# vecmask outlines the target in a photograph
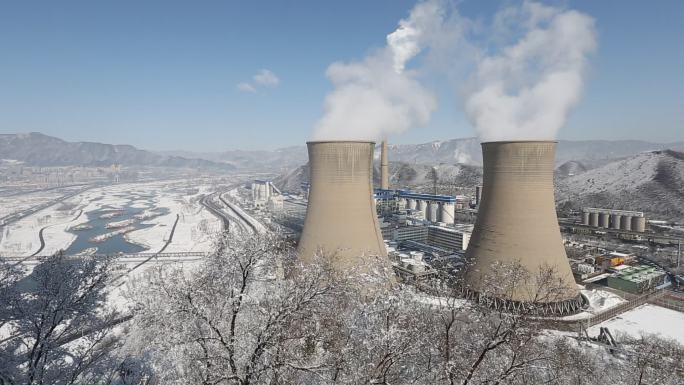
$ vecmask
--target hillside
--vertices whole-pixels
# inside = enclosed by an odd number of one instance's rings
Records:
[[[662,218],[684,218],[684,153],[669,150],[642,153],[557,181],[557,202],[562,203],[568,202],[573,208],[592,206],[643,211],[655,214]]]
[[[411,164],[423,164],[431,166],[437,164],[460,164],[482,166],[481,146],[478,138],[460,138],[417,144],[389,144],[389,161]],[[562,140],[558,143],[556,164],[559,166],[571,161],[581,162],[584,168],[589,169],[600,166],[610,161],[634,155],[643,152],[668,148],[679,151],[684,151],[684,142],[665,144],[636,141],[568,141]],[[197,153],[180,151],[164,152],[159,154],[189,157],[230,164],[242,170],[286,172],[308,162],[306,146],[302,145],[270,150],[234,150],[211,153]],[[374,157],[379,160],[379,144]]]
[[[225,171],[233,169],[230,165],[217,163],[203,159],[190,159],[182,157],[160,155],[149,151],[141,150],[129,145],[116,145],[88,142],[69,142],[53,137],[37,133],[27,134],[0,134],[0,159],[9,159],[19,161],[31,166],[109,166],[115,164],[127,166],[147,166],[181,168],[196,168]]]
[[[434,191],[435,181],[435,172],[431,166],[422,164],[411,164],[400,162],[390,162],[389,166],[390,172],[390,182],[393,188],[402,188],[428,192]],[[457,188],[464,187],[471,188],[480,183],[482,175],[482,167],[460,164],[442,164],[435,167],[438,193],[451,194],[457,193]],[[309,181],[309,170],[308,164],[296,168],[277,177],[274,182],[278,188],[284,191],[295,192],[299,191],[301,184]],[[376,161],[373,175],[375,184],[378,185],[380,172]]]

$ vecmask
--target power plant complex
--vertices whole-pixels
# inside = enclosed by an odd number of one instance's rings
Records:
[[[588,208],[573,214],[579,219],[558,218],[554,196],[554,172],[556,141],[507,141],[482,143],[483,165],[483,183],[456,190],[467,195],[443,195],[426,193],[430,186],[423,186],[421,191],[391,188],[390,167],[387,143],[380,144],[378,188],[373,188],[373,164],[375,143],[368,141],[314,141],[307,143],[309,162],[309,182],[302,182],[303,195],[281,192],[270,181],[256,180],[251,184],[253,208],[279,211],[275,220],[295,237],[299,236],[298,255],[301,262],[312,263],[316,254],[328,258],[333,268],[341,272],[367,272],[370,265],[378,262],[393,269],[399,279],[408,283],[420,283],[423,288],[439,276],[461,276],[454,291],[472,300],[508,311],[531,311],[539,315],[561,316],[580,312],[589,301],[579,291],[576,279],[586,285],[603,280],[605,286],[628,287],[633,291],[646,292],[670,282],[660,269],[642,267],[627,254],[596,249],[596,254],[567,255],[565,247],[572,247],[571,239],[586,236],[602,237],[614,233],[635,242],[654,236],[645,229],[646,221],[643,212]],[[645,274],[626,274],[626,267]],[[508,277],[518,281],[508,283],[500,280]],[[510,274],[514,267],[523,275]],[[560,230],[571,234],[564,238]]]

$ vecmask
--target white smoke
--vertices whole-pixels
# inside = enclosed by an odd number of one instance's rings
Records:
[[[465,92],[465,111],[475,126],[482,141],[519,140],[527,139],[538,140],[549,140],[555,138],[558,130],[563,126],[570,111],[580,99],[589,54],[595,50],[597,44],[593,18],[573,10],[564,10],[527,1],[519,7],[505,9],[495,17],[495,30],[501,33],[518,33],[521,37],[513,43],[502,48],[495,55],[484,55],[477,62],[471,85]]]
[[[312,140],[379,140],[393,133],[399,133],[416,126],[426,125],[437,106],[436,97],[417,80],[418,72],[405,69],[407,63],[418,55],[426,46],[425,36],[441,19],[441,8],[437,1],[420,2],[411,12],[409,18],[401,20],[397,29],[387,36],[387,45],[359,62],[343,63],[333,63],[327,70],[326,75],[336,88],[325,98],[324,115],[315,127]]]
[[[563,126],[570,111],[580,100],[589,55],[595,50],[597,45],[593,19],[582,13],[528,1],[502,10],[495,15],[490,29],[479,20],[471,20],[459,14],[454,0],[429,0],[418,3],[407,18],[400,20],[398,28],[387,36],[387,45],[358,62],[334,63],[325,72],[335,89],[326,97],[323,116],[314,129],[313,140],[380,140],[391,134],[400,133],[410,128],[427,125],[437,106],[436,96],[420,82],[419,75],[438,73],[458,82],[466,113],[482,141],[511,140],[547,140],[555,138],[557,131]],[[420,70],[407,69],[407,64],[426,51]]]

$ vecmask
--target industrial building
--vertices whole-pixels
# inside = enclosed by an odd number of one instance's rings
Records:
[[[483,187],[478,216],[466,253],[466,258],[469,264],[465,277],[465,294],[472,298],[485,301],[496,307],[514,310],[522,308],[530,301],[537,301],[537,306],[542,305],[538,312],[544,314],[568,314],[578,312],[584,304],[576,286],[562,240],[555,209],[553,177],[555,154],[555,142],[545,141],[482,142],[483,158]],[[519,263],[531,276],[523,282],[516,282],[514,288],[503,297],[493,297],[481,294],[491,291],[487,284],[487,278],[495,274],[494,266]],[[555,296],[538,298],[538,294],[544,291],[534,278],[541,269],[552,268],[562,288]]]
[[[310,262],[319,251],[332,257],[331,261],[333,268],[342,271],[358,268],[363,269],[367,268],[366,259],[375,257],[390,264],[380,230],[373,199],[372,176],[373,142],[352,141],[307,142],[310,170],[310,184],[307,210],[303,229],[298,246],[298,254],[301,261]]]
[[[616,230],[630,231],[644,233],[646,228],[646,218],[643,212],[595,208],[583,208],[582,213],[582,224],[586,226]]]
[[[428,226],[428,233],[427,244],[435,246],[446,250],[455,251],[466,251],[473,228],[473,225],[462,225],[455,228],[440,226],[433,226]]]
[[[273,183],[269,181],[261,180],[256,179],[251,183],[252,201],[255,208],[268,208],[269,210],[276,211],[283,209],[283,198],[281,193]]]
[[[621,270],[616,275],[608,277],[607,282],[609,287],[634,294],[640,294],[657,288],[669,284],[668,275],[662,270],[654,266],[641,265],[637,266],[631,266]]]

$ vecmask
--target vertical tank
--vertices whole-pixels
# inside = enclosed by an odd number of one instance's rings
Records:
[[[544,310],[557,314],[572,313],[581,307],[582,301],[573,277],[562,241],[555,208],[553,178],[555,151],[555,141],[507,141],[482,143],[483,157],[483,195],[474,229],[466,253],[466,259],[471,263],[465,276],[465,291],[470,296],[480,298],[480,293],[487,292],[486,277],[494,273],[492,269],[496,263],[518,263],[533,277],[547,267],[552,268],[558,280],[560,289],[557,295],[536,300],[545,303]],[[518,304],[531,301],[539,290],[535,279],[528,279],[523,282],[516,282],[517,286],[504,298],[494,298],[494,303],[504,307],[513,308]]]
[[[589,220],[590,216],[589,212],[582,212],[582,224],[585,225],[589,225]]]
[[[640,217],[634,216],[636,217],[632,217],[632,221],[631,228],[632,226],[632,231],[640,232],[644,232],[645,231],[646,223],[646,218],[644,217]]]
[[[428,205],[428,220],[432,222],[438,222],[439,220],[439,216],[438,218],[439,212],[439,206],[438,202],[429,202]]]
[[[342,141],[307,142],[310,168],[310,185],[308,205],[303,229],[298,248],[298,255],[301,260],[307,262],[320,250],[328,255],[334,255],[332,262],[334,268],[343,271],[363,264],[363,259],[372,256],[386,257],[386,251],[380,231],[373,201],[372,176],[372,166],[374,143],[370,142]]]
[[[415,199],[412,199],[408,198],[407,201],[407,205],[408,209],[415,210],[416,210],[417,206],[417,203]]]
[[[454,224],[455,207],[453,203],[447,202],[443,202],[441,205],[441,209],[439,221],[449,224]]]
[[[621,220],[621,230],[630,231],[632,230],[632,225],[633,217],[631,216],[623,216]]]
[[[608,213],[599,213],[599,227],[606,228],[610,227],[609,226],[610,214]]]
[[[595,212],[591,212],[590,214],[589,223],[590,226],[597,227],[599,226],[599,214]]]
[[[612,213],[611,218],[610,228],[613,229],[619,230],[620,229],[622,216],[619,214],[613,214]]]
[[[427,202],[423,200],[417,200],[416,209],[421,212],[422,212],[423,216],[423,218],[427,220]]]
[[[385,189],[385,190],[389,189],[389,177],[388,154],[388,150],[386,141],[382,141],[381,148],[381,165],[380,169],[381,173],[381,189]]]

